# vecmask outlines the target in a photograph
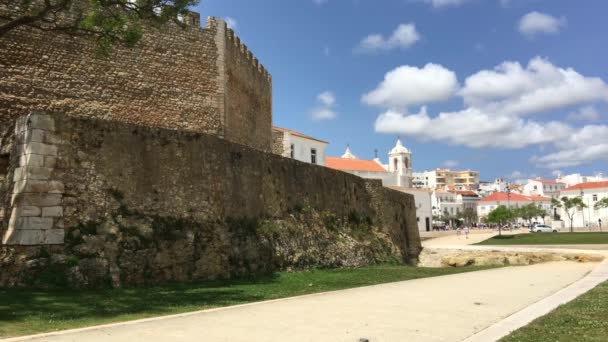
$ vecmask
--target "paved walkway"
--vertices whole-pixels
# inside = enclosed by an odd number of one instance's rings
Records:
[[[358,341],[363,337],[372,342],[387,341],[460,341],[518,311],[552,294],[582,278],[597,264],[583,264],[560,262],[521,267],[513,267],[387,284],[222,309],[91,329],[37,338],[36,341],[189,341],[290,341]]]

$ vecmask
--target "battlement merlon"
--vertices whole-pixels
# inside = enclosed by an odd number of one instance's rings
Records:
[[[206,28],[213,29],[222,26],[226,36],[227,43],[233,44],[240,52],[243,58],[244,59],[249,61],[254,69],[265,77],[271,82],[271,75],[258,59],[247,47],[241,40],[238,36],[233,29],[229,28],[226,23],[222,18],[209,16],[206,22]]]

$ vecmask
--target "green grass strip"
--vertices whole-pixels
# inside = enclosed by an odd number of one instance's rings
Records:
[[[574,233],[536,233],[509,235],[504,235],[501,237],[496,236],[476,244],[478,245],[565,245],[588,244],[608,244],[608,233],[604,232],[576,232]]]
[[[571,302],[561,306],[552,312],[535,320],[528,325],[517,330],[499,341],[504,342],[579,342],[603,342],[608,341],[608,282],[604,282],[592,290]]]
[[[0,337],[16,336],[103,324],[192,311],[287,297],[385,283],[489,269],[488,267],[446,268],[424,268],[396,265],[379,265],[367,267],[342,269],[320,269],[303,272],[291,273],[283,272],[270,276],[246,280],[213,281],[191,284],[174,284],[161,286],[133,288],[77,291],[73,290],[29,289],[0,289]]]

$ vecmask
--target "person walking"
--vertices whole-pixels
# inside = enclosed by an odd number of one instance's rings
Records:
[[[469,237],[469,228],[470,227],[466,226],[464,227],[464,231],[466,239],[470,238]]]

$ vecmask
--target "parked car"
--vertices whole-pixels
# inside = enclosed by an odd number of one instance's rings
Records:
[[[530,228],[530,232],[542,233],[545,232],[558,232],[558,230],[550,226],[541,224],[536,224],[538,225],[535,225]]]

